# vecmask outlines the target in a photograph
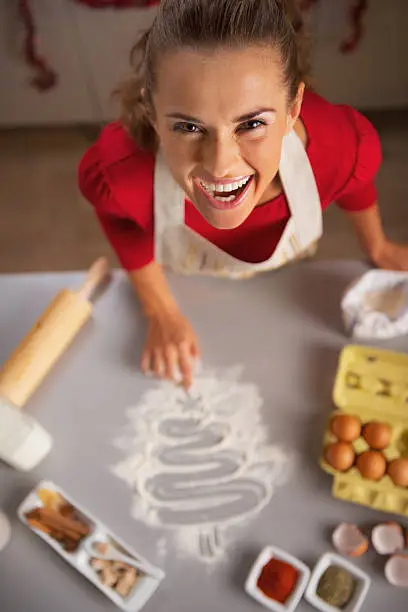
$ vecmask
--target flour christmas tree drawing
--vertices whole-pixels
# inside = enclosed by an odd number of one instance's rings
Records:
[[[252,519],[268,504],[275,490],[287,477],[290,460],[287,452],[279,447],[268,444],[266,433],[261,420],[262,401],[257,386],[241,382],[241,367],[221,372],[206,371],[198,376],[189,393],[171,383],[163,382],[144,396],[138,405],[128,410],[129,423],[125,435],[116,441],[118,447],[126,453],[126,458],[113,468],[114,473],[128,483],[133,492],[133,517],[149,525],[170,530],[178,548],[204,560],[212,560],[222,557],[225,551],[225,536],[231,527],[241,525]]]

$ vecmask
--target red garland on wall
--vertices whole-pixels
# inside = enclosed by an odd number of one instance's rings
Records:
[[[25,30],[24,52],[25,60],[35,73],[31,81],[32,86],[39,91],[46,91],[57,85],[58,77],[47,61],[38,51],[38,42],[34,20],[29,4],[29,0],[18,0],[19,14]],[[342,53],[351,53],[356,49],[363,36],[363,20],[369,4],[368,0],[353,0],[350,9],[350,18],[351,32],[348,38],[341,43],[340,49]],[[135,7],[142,8],[152,7],[160,3],[160,0],[77,0],[77,2],[92,8],[111,8],[122,9]],[[307,12],[320,0],[297,0],[298,6],[301,12]],[[303,27],[303,23],[299,23],[295,25],[297,30]]]
[[[30,7],[29,0],[18,0],[19,15],[25,31],[25,37],[23,45],[23,51],[26,62],[32,69],[34,74],[31,80],[31,85],[39,91],[46,91],[51,89],[58,83],[58,75],[52,68],[46,59],[38,52],[39,42],[37,36],[37,31],[34,20],[32,11]],[[160,0],[78,0],[76,1],[92,8],[129,8],[134,7],[145,8],[154,6],[159,4]]]
[[[344,53],[349,53],[355,50],[362,39],[364,28],[363,20],[368,9],[369,0],[359,0],[351,7],[350,12],[351,34],[341,45],[341,51]]]
[[[31,81],[32,86],[41,91],[45,91],[50,89],[56,85],[58,79],[57,75],[50,66],[45,58],[41,56],[38,50],[38,41],[36,35],[36,29],[33,18],[32,13],[27,0],[19,0],[19,12],[21,20],[25,29],[24,54],[27,64],[33,69],[34,75]]]
[[[358,46],[362,38],[364,30],[364,18],[367,11],[369,3],[368,0],[352,0],[349,12],[349,18],[351,31],[349,37],[341,43],[340,48],[341,52],[345,54],[353,52]],[[306,12],[319,2],[319,0],[297,0],[297,5],[301,12]]]

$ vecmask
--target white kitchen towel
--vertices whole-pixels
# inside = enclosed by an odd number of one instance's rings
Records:
[[[408,334],[408,273],[402,272],[391,272],[379,270],[372,270],[356,280],[346,292],[342,300],[341,306],[344,323],[348,333],[355,338],[368,339],[372,338],[387,339]]]

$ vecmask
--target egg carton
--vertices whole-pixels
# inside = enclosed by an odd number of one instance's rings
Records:
[[[346,414],[357,417],[363,426],[372,421],[384,423],[391,427],[391,443],[382,451],[387,463],[401,457],[408,458],[408,355],[367,347],[347,346],[341,354],[333,393],[333,397],[336,408],[330,415],[323,442],[323,448],[337,439],[330,430],[330,423],[337,414]],[[322,454],[320,461],[321,468],[334,477],[332,493],[335,498],[403,516],[408,516],[408,488],[397,487],[386,473],[378,482],[363,478],[355,465],[345,472],[340,472],[329,465]],[[357,456],[370,448],[362,436],[351,443]]]
[[[18,517],[27,527],[44,541],[72,567],[119,607],[126,612],[139,612],[156,591],[164,577],[164,573],[160,569],[155,567],[111,533],[109,529],[104,525],[89,512],[76,503],[69,495],[50,481],[42,481],[37,486],[25,499],[20,505],[17,511]],[[82,539],[74,552],[66,552],[61,543],[40,529],[34,528],[29,522],[26,515],[36,509],[45,507],[39,495],[41,490],[60,495],[64,501],[72,505],[75,509],[79,518],[89,529],[89,534]],[[138,576],[134,586],[129,594],[124,597],[117,593],[114,588],[103,584],[98,573],[91,564],[91,559],[99,557],[98,552],[92,549],[94,543],[110,545],[123,559],[124,564],[128,559],[130,566],[134,562],[138,569]]]

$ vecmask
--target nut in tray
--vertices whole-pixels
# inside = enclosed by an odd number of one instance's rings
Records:
[[[341,355],[333,395],[334,403],[337,409],[331,414],[324,438],[324,448],[320,462],[321,468],[334,476],[333,494],[336,498],[370,507],[379,510],[408,517],[408,355],[368,347],[350,346],[344,349]]]
[[[42,482],[21,504],[18,511],[19,518],[32,530],[46,542],[75,569],[89,580],[118,606],[127,612],[138,612],[155,592],[164,576],[163,572],[135,553],[110,533],[105,526],[76,504],[61,490],[50,482]]]

